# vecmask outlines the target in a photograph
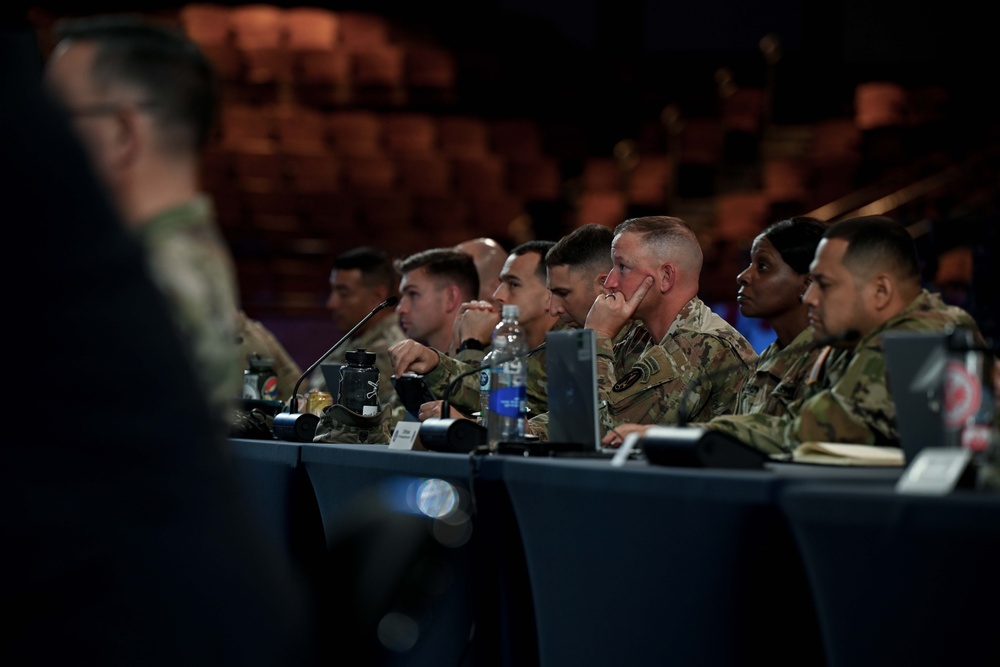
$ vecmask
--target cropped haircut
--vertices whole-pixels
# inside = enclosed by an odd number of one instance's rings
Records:
[[[60,41],[93,43],[96,48],[91,74],[99,87],[108,88],[118,85],[137,89],[141,94],[140,106],[156,121],[156,130],[163,149],[167,151],[186,150],[197,155],[209,141],[217,119],[218,83],[214,69],[197,44],[179,28],[143,17],[130,15],[105,15],[63,20],[55,26],[55,34]]]
[[[335,258],[333,266],[334,270],[359,270],[366,284],[385,285],[392,294],[394,287],[395,276],[393,266],[386,252],[373,246],[361,246],[342,253]]]
[[[589,267],[610,270],[612,266],[611,255],[611,250],[614,234],[610,228],[597,224],[589,224],[579,227],[563,237],[552,246],[545,257],[545,267],[565,265],[572,267]]]
[[[885,216],[864,216],[840,221],[830,226],[824,234],[824,239],[842,239],[847,241],[848,245],[842,262],[858,276],[868,276],[879,269],[891,271],[900,279],[919,281],[920,273],[919,259],[913,239],[906,227],[900,222]]]
[[[705,257],[697,236],[682,219],[670,216],[645,216],[626,220],[618,225],[614,231],[615,237],[626,232],[640,235],[644,243],[654,246],[653,251],[661,253],[679,263],[692,272],[700,272]]]
[[[419,252],[394,262],[395,269],[401,275],[422,268],[432,277],[452,282],[458,286],[467,302],[478,298],[479,290],[479,278],[477,269],[470,255],[452,248],[434,248]]]
[[[539,255],[539,260],[535,270],[535,274],[543,284],[546,282],[546,268],[545,259],[549,250],[555,245],[555,241],[543,240],[531,240],[518,245],[511,250],[511,255],[520,256],[530,253],[535,253]]]
[[[787,264],[799,275],[807,275],[810,271],[810,264],[814,260],[816,248],[828,228],[829,224],[818,219],[806,216],[798,216],[777,221],[766,228],[758,236],[767,239],[780,255],[783,261]]]

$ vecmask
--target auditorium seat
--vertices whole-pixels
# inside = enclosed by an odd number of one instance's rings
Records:
[[[490,151],[490,138],[489,127],[484,119],[469,115],[447,115],[438,118],[438,142],[440,150],[445,154],[454,158],[475,158],[488,155]]]
[[[357,103],[365,105],[384,106],[398,106],[406,101],[405,83],[403,73],[403,49],[395,44],[384,43],[350,49],[352,86],[352,93]]]
[[[761,161],[761,181],[764,192],[772,203],[800,203],[804,207],[810,199],[810,191],[812,176],[810,172],[810,164],[807,158],[787,157],[769,157]]]
[[[510,236],[511,226],[521,216],[525,214],[525,202],[523,197],[507,193],[493,194],[473,195],[469,197],[470,223],[476,236],[484,236],[505,238]]]
[[[576,202],[576,220],[578,225],[591,224],[597,224],[612,228],[626,219],[627,204],[624,196],[620,191],[606,190],[584,190],[578,196]]]
[[[445,196],[423,195],[414,195],[412,199],[413,211],[413,224],[421,229],[432,230],[437,234],[445,230],[452,230],[457,232],[460,241],[468,238],[469,207],[465,199],[454,194]]]
[[[285,30],[287,38],[287,48],[292,51],[323,50],[333,49],[339,40],[339,19],[337,14],[332,10],[322,7],[301,6],[285,9]]]
[[[490,122],[491,150],[509,160],[528,160],[540,157],[543,153],[543,141],[541,131],[537,123],[529,119],[499,119]]]
[[[210,3],[191,3],[180,7],[178,17],[185,32],[196,42],[202,46],[224,44],[229,43],[232,38],[232,26],[230,19],[232,8],[226,5]]]
[[[562,176],[559,164],[555,158],[547,156],[539,156],[533,159],[511,160],[507,165],[507,184],[511,192],[529,199],[546,200],[554,200],[562,198]]]
[[[580,179],[581,188],[585,191],[608,191],[621,192],[623,188],[622,172],[618,162],[614,157],[592,157],[585,158]]]
[[[413,219],[413,204],[411,196],[407,193],[399,190],[379,192],[359,192],[357,196],[357,207],[358,219],[365,229],[372,233],[385,234],[380,240],[385,240],[411,226]]]
[[[463,194],[471,196],[497,196],[506,192],[506,165],[500,157],[493,155],[486,155],[479,157],[464,157],[452,159],[453,175],[456,190]]]
[[[908,110],[907,93],[904,87],[897,83],[889,81],[868,81],[856,84],[854,99],[855,124],[862,131],[883,127],[904,126],[908,124]]]
[[[662,206],[668,201],[671,185],[672,169],[669,157],[665,155],[641,155],[635,167],[630,174],[628,184],[628,200],[630,204],[645,206]]]
[[[277,146],[282,153],[291,154],[327,154],[333,149],[327,137],[327,120],[324,114],[317,109],[299,105],[287,105],[275,109],[273,115],[273,123]]]
[[[381,153],[382,147],[383,124],[380,116],[372,110],[355,109],[331,112],[327,117],[328,136],[332,139],[334,151],[340,154],[348,156],[369,155],[377,155]]]
[[[343,189],[341,178],[341,163],[333,153],[286,153],[281,157],[284,167],[284,172],[293,191],[297,193],[312,193],[337,192]]]
[[[396,157],[413,156],[424,156],[434,154],[437,147],[437,125],[431,114],[415,112],[396,112],[387,114],[383,119],[383,145],[387,153]]]
[[[264,148],[240,146],[229,149],[230,157],[235,181],[241,190],[252,192],[268,192],[284,188],[285,178],[281,154],[273,148]]]
[[[445,197],[452,193],[453,189],[452,174],[452,163],[444,155],[430,153],[425,155],[402,157],[397,160],[400,177],[400,182],[403,189],[411,194],[426,197]]]
[[[224,104],[220,113],[220,142],[223,147],[255,150],[262,151],[272,149],[275,144],[274,116],[272,107],[253,104],[237,103]]]
[[[434,103],[452,103],[456,83],[457,69],[454,55],[446,49],[434,45],[424,44],[413,44],[404,46],[403,59],[404,63],[403,72],[404,82],[411,100]]]
[[[384,155],[366,155],[344,156],[340,157],[344,180],[348,188],[360,195],[375,195],[388,194],[398,190],[398,168],[395,161]]]
[[[339,40],[344,47],[352,51],[385,45],[390,41],[389,26],[387,19],[380,15],[368,12],[347,10],[339,12]]]
[[[231,21],[235,43],[240,52],[244,62],[244,78],[246,83],[251,85],[273,83],[286,79],[290,72],[289,55],[284,45],[284,9],[275,5],[259,3],[235,6],[231,13]]]
[[[752,241],[769,222],[770,201],[764,191],[744,191],[719,194],[715,199],[715,238],[720,241]]]
[[[347,104],[351,99],[351,68],[352,62],[349,52],[338,48],[327,48],[323,49],[300,49],[292,51],[291,72],[291,80],[294,98],[300,103],[319,107]]]

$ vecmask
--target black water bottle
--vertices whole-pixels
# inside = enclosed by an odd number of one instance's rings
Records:
[[[379,387],[380,373],[375,365],[376,357],[375,353],[360,348],[346,353],[346,364],[341,367],[341,379],[338,402],[350,410],[363,416],[376,416],[380,410],[379,397]]]

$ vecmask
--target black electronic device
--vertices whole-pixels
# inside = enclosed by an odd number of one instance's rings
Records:
[[[405,373],[398,377],[392,376],[393,385],[406,411],[415,417],[419,416],[419,409],[421,404],[438,400],[422,375],[414,373]]]

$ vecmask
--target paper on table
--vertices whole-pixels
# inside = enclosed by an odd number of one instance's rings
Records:
[[[900,448],[857,444],[821,442],[810,441],[801,444],[793,451],[792,462],[813,463],[836,465],[885,466],[905,466],[905,460],[903,452]]]

